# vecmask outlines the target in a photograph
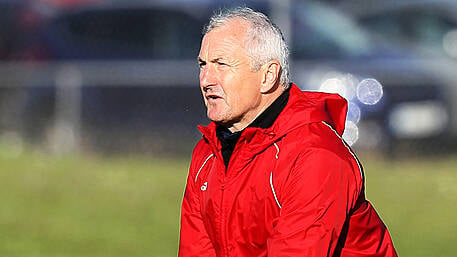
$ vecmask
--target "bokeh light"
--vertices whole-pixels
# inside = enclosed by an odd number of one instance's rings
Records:
[[[343,138],[346,142],[348,144],[351,146],[358,140],[359,134],[358,128],[356,124],[354,122],[350,121],[346,121],[345,128],[343,135]]]
[[[343,81],[337,78],[331,78],[327,79],[321,84],[320,89],[319,91],[327,93],[336,93],[343,97],[346,95],[346,90]]]
[[[349,73],[344,74],[341,79],[342,80],[345,87],[345,94],[343,97],[350,101],[356,96],[356,91],[358,83],[359,85],[359,80],[353,75]]]
[[[361,116],[361,112],[360,107],[356,104],[352,102],[349,102],[348,104],[347,119],[348,121],[352,121],[355,125],[356,124],[360,121]]]
[[[453,57],[457,57],[457,30],[451,30],[444,35],[443,40],[443,49],[449,56]]]
[[[357,97],[359,101],[367,105],[373,105],[379,102],[383,95],[383,91],[382,86],[377,80],[372,78],[362,80],[358,85],[357,90]]]
[[[349,73],[343,74],[337,72],[327,73],[324,78],[322,83],[320,84],[319,91],[329,93],[334,93],[338,94],[344,98],[349,101],[355,97],[356,93],[356,89],[359,81],[356,77]]]

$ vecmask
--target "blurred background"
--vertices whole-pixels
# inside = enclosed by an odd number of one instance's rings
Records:
[[[349,107],[344,138],[355,149],[365,166],[367,197],[375,206],[389,228],[400,256],[456,256],[457,229],[457,83],[457,0],[329,0],[325,1],[273,0],[255,1],[197,0],[0,0],[0,203],[0,256],[176,256],[179,230],[179,211],[192,147],[201,136],[196,129],[197,124],[208,124],[198,84],[198,55],[203,28],[214,11],[224,7],[245,5],[266,13],[282,30],[290,46],[292,80],[304,90],[338,93],[349,101]]]

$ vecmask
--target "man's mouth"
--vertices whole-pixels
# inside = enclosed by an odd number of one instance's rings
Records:
[[[206,95],[206,98],[209,100],[213,100],[220,99],[223,98],[217,95]]]

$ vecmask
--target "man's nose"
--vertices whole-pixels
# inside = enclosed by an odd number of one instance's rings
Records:
[[[201,69],[200,74],[200,86],[205,90],[209,87],[216,84],[217,82],[216,75],[213,68],[212,69],[211,65],[207,65]]]

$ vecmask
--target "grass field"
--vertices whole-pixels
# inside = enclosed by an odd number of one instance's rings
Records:
[[[179,209],[188,166],[186,159],[158,159],[142,157],[107,158],[95,157],[55,157],[31,152],[18,157],[0,157],[0,256],[130,256],[154,256],[161,257],[176,256],[178,240]],[[455,256],[457,249],[457,157],[427,160],[419,159],[389,163],[372,157],[364,161],[367,178],[367,197],[375,206],[389,228],[400,256],[406,257]]]

